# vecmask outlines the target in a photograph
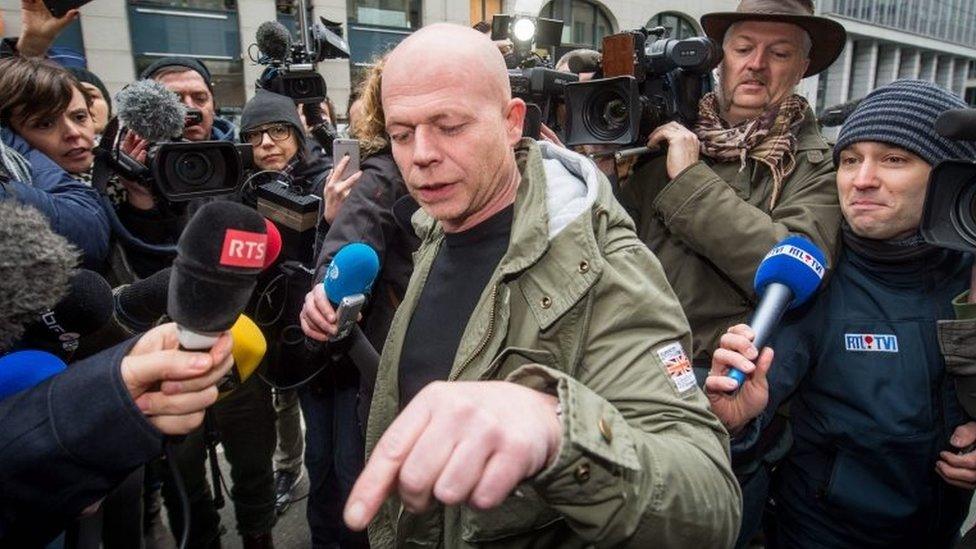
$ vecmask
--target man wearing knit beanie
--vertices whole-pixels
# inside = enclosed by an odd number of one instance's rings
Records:
[[[934,121],[944,111],[966,106],[959,98],[932,83],[908,80],[885,85],[865,97],[841,130],[834,154],[839,198],[844,220],[841,254],[828,286],[813,304],[787,317],[769,347],[760,353],[752,347],[753,332],[745,325],[732,326],[714,355],[706,389],[713,410],[734,435],[732,455],[743,455],[760,439],[775,411],[789,396],[793,446],[773,474],[771,499],[776,502],[776,545],[785,547],[951,547],[966,514],[976,481],[976,453],[966,451],[976,440],[976,424],[961,406],[938,344],[938,322],[953,318],[952,298],[969,287],[972,256],[926,244],[918,232],[929,175],[935,163],[952,158],[976,159],[976,144],[943,139],[934,129]],[[750,375],[736,394],[727,375],[731,363]],[[969,346],[967,355],[976,357],[976,348]]]

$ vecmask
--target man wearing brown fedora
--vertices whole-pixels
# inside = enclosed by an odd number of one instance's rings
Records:
[[[832,257],[836,247],[840,218],[830,147],[819,131],[815,115],[805,99],[793,92],[802,78],[824,71],[839,55],[846,41],[843,26],[815,15],[811,0],[742,0],[735,12],[708,13],[700,19],[707,34],[724,48],[724,58],[718,69],[718,89],[701,99],[698,122],[691,129],[674,122],[658,127],[649,138],[649,146],[667,146],[667,153],[638,167],[623,190],[621,198],[635,216],[639,236],[659,258],[692,326],[693,358],[702,375],[729,322],[744,322],[757,303],[752,283],[758,264],[775,243],[792,233],[806,236]]]

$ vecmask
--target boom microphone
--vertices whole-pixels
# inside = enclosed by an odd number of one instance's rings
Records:
[[[949,139],[964,141],[976,141],[976,108],[967,108],[965,109],[954,109],[943,112],[937,119],[935,123],[935,129],[940,135]]]
[[[756,335],[753,344],[755,348],[761,350],[772,335],[783,314],[789,309],[800,306],[813,296],[823,279],[827,266],[825,254],[810,241],[800,236],[790,236],[774,246],[758,267],[754,283],[756,294],[762,296],[750,322],[750,326]],[[741,385],[746,379],[745,373],[731,367],[727,375]]]
[[[187,113],[186,107],[175,93],[167,89],[163,84],[151,79],[145,79],[134,82],[118,93],[116,99],[118,117],[125,127],[150,143],[176,140],[181,137],[184,131]]]
[[[18,204],[13,200],[0,201],[0,295],[0,351],[7,349],[23,335],[25,327],[44,311],[53,307],[67,294],[69,283],[79,256],[77,250],[71,246],[65,238],[53,232],[46,218],[33,207]]]
[[[258,48],[264,55],[275,61],[283,61],[288,58],[289,53],[291,50],[291,33],[285,26],[276,21],[267,21],[258,26],[255,37]]]
[[[92,271],[81,269],[73,276],[69,285],[68,295],[52,308],[41,314],[39,319],[28,326],[23,336],[17,344],[17,348],[41,350],[54,354],[67,363],[71,361],[83,338],[96,332],[111,321],[114,301],[111,288],[104,278]]]

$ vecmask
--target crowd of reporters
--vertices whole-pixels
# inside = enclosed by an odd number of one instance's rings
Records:
[[[161,58],[141,72],[139,81],[113,100],[96,74],[58,64],[49,44],[75,13],[56,19],[36,0],[25,0],[21,37],[4,40],[0,71],[0,185],[3,328],[0,363],[28,350],[51,349],[68,368],[0,397],[0,539],[4,544],[141,547],[146,531],[161,528],[163,506],[174,538],[193,548],[221,546],[220,509],[227,491],[244,547],[271,547],[275,520],[297,499],[303,470],[308,472],[307,519],[313,547],[508,543],[744,546],[759,538],[769,547],[954,546],[976,485],[976,426],[972,393],[971,246],[935,246],[920,234],[929,175],[941,161],[976,160],[976,143],[938,134],[935,120],[967,105],[931,82],[897,81],[871,92],[851,113],[832,146],[807,100],[794,92],[801,79],[824,71],[840,54],[845,30],[803,1],[743,0],[736,11],[706,14],[701,21],[716,50],[716,75],[636,73],[677,93],[681,80],[709,83],[693,99],[694,119],[638,112],[632,143],[579,142],[572,126],[586,85],[610,85],[603,52],[576,50],[552,66],[572,76],[527,140],[509,83],[534,68],[496,28],[429,27],[376,62],[350,99],[346,119],[362,159],[332,157],[337,116],[329,99],[286,96],[270,68],[235,125],[217,115],[212,77],[204,62],[184,57]],[[183,232],[195,214],[222,200],[240,203],[268,218],[282,250],[257,276],[243,311],[268,341],[260,368],[218,399],[217,385],[242,361],[225,334],[207,351],[188,351],[167,316],[167,288]],[[797,299],[771,339],[745,324],[765,303],[756,268],[792,245],[787,237],[805,238],[825,286],[800,307]],[[350,350],[355,336],[337,340],[339,308],[323,284],[338,253],[349,243],[368,243],[380,260],[357,335],[383,357],[373,362]],[[453,475],[458,492],[445,488],[448,456],[420,475],[417,456],[444,425],[456,427],[455,453],[479,441],[521,469],[489,498],[478,482]],[[108,281],[110,310],[57,334],[45,348],[29,326],[55,318],[79,266]],[[163,142],[225,165],[226,188],[168,186]],[[432,82],[422,49],[457,44],[442,65],[472,78]],[[474,181],[463,211],[452,210],[458,198],[438,176]],[[489,458],[470,451],[472,477],[493,474]],[[229,488],[213,460],[218,442],[229,465]],[[476,417],[517,440],[464,423]],[[420,414],[440,419],[407,436]],[[644,29],[628,40],[654,40]]]

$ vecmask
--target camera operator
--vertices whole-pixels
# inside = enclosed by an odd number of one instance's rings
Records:
[[[82,250],[84,266],[98,270],[108,253],[110,231],[107,217],[100,205],[96,191],[85,183],[93,159],[92,152],[94,133],[90,115],[88,97],[78,81],[63,68],[43,60],[15,57],[0,60],[0,132],[5,146],[19,153],[29,164],[29,179],[11,179],[0,186],[0,200],[13,199],[32,205],[42,211],[50,220],[55,231],[63,235]]]
[[[623,200],[635,215],[639,235],[660,260],[692,326],[693,342],[692,358],[699,376],[705,373],[711,354],[728,325],[744,320],[756,303],[752,284],[758,263],[774,244],[789,234],[801,234],[832,256],[836,245],[840,217],[829,145],[819,132],[814,112],[794,90],[802,78],[824,71],[842,51],[845,31],[838,23],[814,15],[810,0],[742,0],[737,12],[705,14],[701,20],[710,38],[723,45],[724,57],[719,68],[719,91],[706,95],[700,102],[698,123],[692,130],[673,122],[654,129],[647,144],[666,147],[667,154],[638,167],[623,190]]]
[[[179,96],[181,103],[200,112],[200,122],[186,127],[183,136],[187,141],[233,141],[236,137],[236,129],[232,123],[216,116],[211,73],[201,61],[191,58],[166,57],[155,61],[140,74],[140,79],[150,78],[157,81]],[[187,219],[187,205],[161,204],[151,190],[140,183],[114,177],[108,187],[108,193],[115,196],[119,219],[134,236],[150,244],[175,244]],[[130,246],[124,246],[124,264],[135,278],[143,278],[169,265],[171,258],[158,254],[149,253]],[[121,150],[139,162],[145,162],[148,142],[129,132],[121,144]]]
[[[381,59],[374,64],[365,80],[350,99],[349,114],[351,133],[359,142],[362,158],[361,171],[336,184],[337,189],[356,179],[354,188],[335,191],[346,194],[345,201],[333,219],[321,247],[315,281],[322,280],[327,265],[342,247],[352,242],[364,242],[376,251],[380,259],[380,273],[372,292],[372,299],[361,322],[364,334],[375,349],[381,351],[397,307],[402,300],[413,268],[412,254],[420,243],[410,225],[409,217],[417,208],[409,195],[391,152],[385,128],[381,99],[381,76],[385,61]],[[347,357],[343,357],[300,391],[307,427],[306,464],[311,479],[307,511],[314,546],[367,546],[365,536],[350,532],[341,521],[341,510],[363,465],[363,434],[376,375],[375,365],[357,364]],[[317,284],[306,298],[306,308],[313,309],[315,298],[325,299],[321,284]],[[303,317],[302,322],[307,334],[316,339],[325,339],[325,334],[314,332]],[[335,180],[345,161],[340,160],[329,181]]]
[[[735,435],[733,453],[748,451],[769,424],[778,406],[790,396],[790,421],[795,442],[771,483],[776,509],[778,547],[951,547],[967,512],[976,480],[976,455],[969,446],[976,441],[976,423],[961,407],[938,346],[937,321],[952,318],[951,299],[970,285],[972,255],[940,248],[924,242],[918,232],[931,170],[940,161],[956,158],[976,159],[976,144],[952,141],[937,134],[933,125],[940,112],[966,106],[956,95],[927,81],[903,80],[879,88],[866,96],[841,129],[833,155],[838,167],[836,182],[844,219],[840,257],[830,283],[812,304],[786,319],[771,344],[760,356],[751,343],[754,334],[744,325],[734,326],[722,338],[705,385],[713,410]],[[750,374],[738,394],[727,393],[736,384],[724,376],[732,366]]]
[[[585,159],[564,149],[521,137],[526,106],[512,97],[504,59],[492,42],[474,29],[439,23],[419,30],[400,43],[387,58],[382,79],[382,105],[393,154],[409,191],[424,209],[412,216],[421,242],[413,276],[391,326],[378,371],[366,435],[369,459],[345,506],[345,522],[353,529],[369,528],[371,543],[382,547],[406,539],[418,544],[455,546],[503,540],[506,544],[544,546],[620,545],[725,546],[732,542],[739,523],[739,493],[729,466],[724,433],[696,387],[682,347],[690,342],[688,326],[656,260],[634,235],[630,220],[614,199],[606,179]],[[336,334],[335,311],[318,295],[304,311],[305,320],[320,334]],[[437,63],[430,63],[430,52],[439,52]]]

